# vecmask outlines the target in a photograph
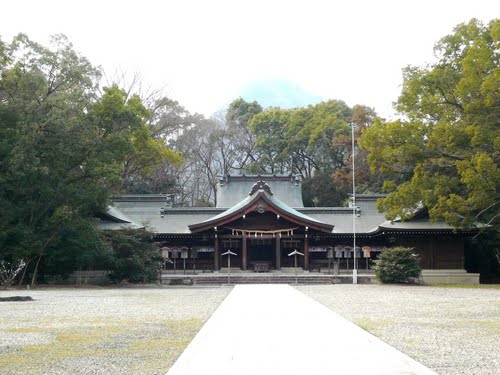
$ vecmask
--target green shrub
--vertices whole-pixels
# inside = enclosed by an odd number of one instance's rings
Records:
[[[153,244],[151,233],[142,229],[126,229],[128,230],[105,231],[104,234],[106,241],[111,248],[110,275],[109,276],[112,282],[118,283],[122,281],[126,281],[134,283],[141,282],[150,282],[158,280],[162,259],[158,247]]]
[[[414,254],[410,248],[398,247],[393,247],[383,251],[375,262],[375,273],[379,281],[383,283],[406,283],[411,282],[420,277],[421,271],[418,257]]]

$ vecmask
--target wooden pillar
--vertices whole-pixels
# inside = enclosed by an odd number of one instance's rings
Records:
[[[217,237],[215,237],[214,242],[214,270],[219,270],[219,241]]]
[[[429,241],[428,239],[430,254],[430,267],[431,269],[435,269],[435,253],[434,242],[431,238]]]
[[[304,270],[309,270],[309,250],[307,234],[306,233],[304,240]]]
[[[242,241],[242,270],[247,270],[247,240],[245,234],[243,234]]]
[[[275,262],[276,270],[280,270],[281,268],[281,248],[280,244],[281,242],[279,237],[276,237],[276,241],[275,256]]]

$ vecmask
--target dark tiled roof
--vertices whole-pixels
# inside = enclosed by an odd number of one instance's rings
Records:
[[[332,224],[327,224],[298,211],[282,202],[264,189],[258,189],[260,190],[255,190],[253,194],[248,196],[232,207],[217,215],[209,219],[190,225],[190,229],[193,231],[197,231],[210,225],[216,226],[231,219],[235,215],[243,215],[245,211],[251,209],[258,202],[264,203],[270,209],[281,215],[286,216],[291,220],[323,231],[330,232],[333,228]]]
[[[219,206],[215,208],[170,208],[166,207],[167,195],[154,195],[144,196],[140,195],[113,197],[114,205],[107,212],[107,219],[101,221],[100,226],[104,229],[117,229],[121,227],[146,227],[155,233],[174,234],[187,234],[191,233],[189,226],[197,223],[208,222],[230,215],[249,204],[253,197],[248,194],[257,180],[264,180],[271,188],[273,195],[266,194],[268,199],[279,209],[304,220],[334,226],[332,234],[351,234],[353,230],[353,209],[348,207],[303,207],[301,196],[299,203],[297,196],[300,192],[300,183],[298,187],[290,176],[275,177],[271,176],[237,176],[227,182],[222,182],[226,189],[222,195],[222,202],[236,202],[228,207]],[[355,216],[356,234],[373,234],[383,230],[406,231],[450,231],[454,228],[442,222],[434,223],[421,218],[404,222],[396,221],[391,222],[386,220],[385,216],[376,209],[376,201],[384,195],[356,195],[356,204],[359,208],[359,216]],[[290,204],[280,198],[284,195],[289,202],[297,204]],[[277,180],[277,184],[273,185],[273,179]],[[242,198],[236,201],[236,197]]]
[[[270,187],[273,194],[282,202],[291,207],[296,208],[303,207],[302,195],[300,178],[293,176],[252,175],[247,176],[230,176],[221,178],[217,187],[217,207],[230,208],[237,204],[248,196],[254,184],[260,180],[266,182]]]

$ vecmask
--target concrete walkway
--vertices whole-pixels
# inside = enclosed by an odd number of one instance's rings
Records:
[[[287,285],[237,285],[203,327],[168,373],[170,375],[255,375],[301,374],[306,375],[339,374],[368,374],[372,375],[411,374],[435,374],[435,373],[327,308],[319,303]]]

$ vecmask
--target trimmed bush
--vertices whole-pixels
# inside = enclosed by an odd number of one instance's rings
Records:
[[[104,231],[103,235],[111,250],[110,269],[111,272],[109,276],[112,282],[117,283],[124,281],[135,283],[140,283],[153,282],[158,280],[162,259],[158,247],[153,244],[151,233],[143,229],[123,229],[125,230]]]
[[[413,253],[411,248],[399,247],[393,247],[383,251],[375,262],[375,273],[379,281],[383,283],[407,283],[412,282],[419,278],[421,273],[421,270],[418,257]]]

